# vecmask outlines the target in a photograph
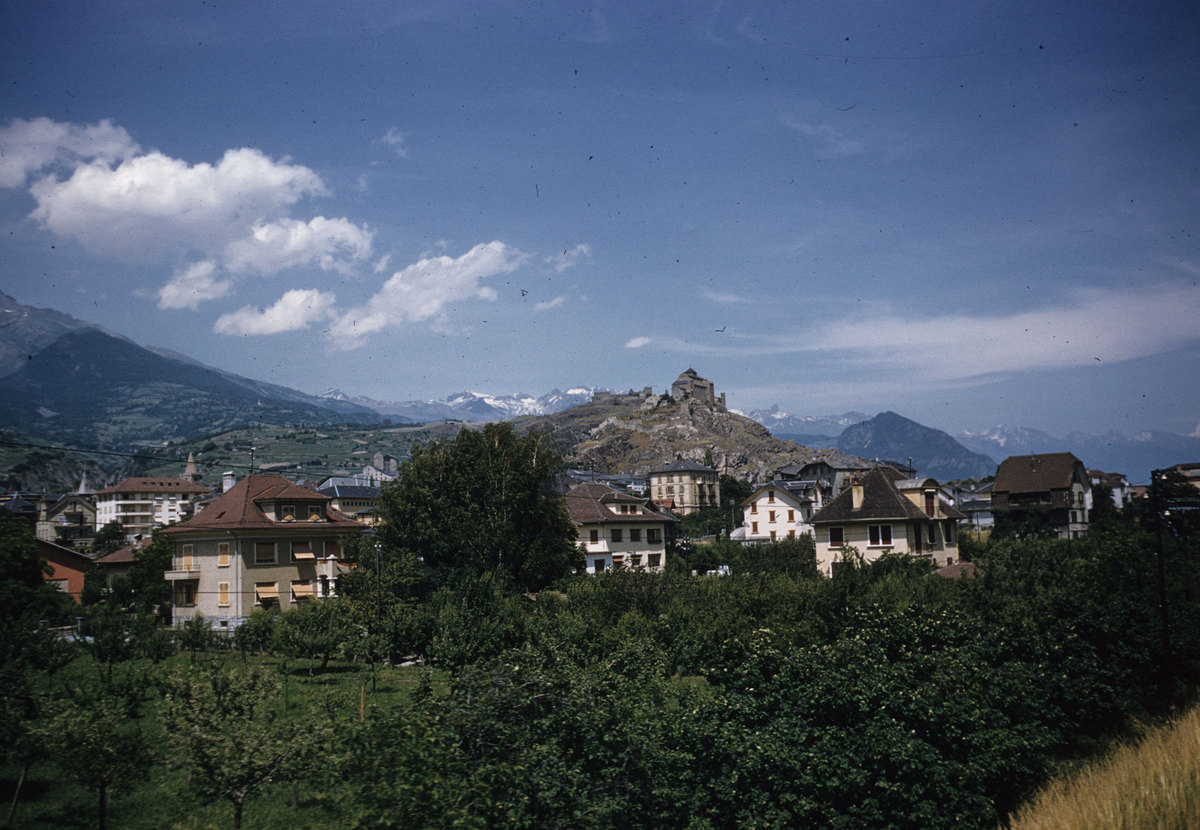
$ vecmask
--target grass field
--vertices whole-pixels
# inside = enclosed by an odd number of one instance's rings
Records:
[[[369,707],[387,709],[404,700],[420,681],[420,668],[380,666],[374,678],[367,666],[333,661],[325,671],[309,676],[309,662],[251,657],[245,664],[276,672],[281,682],[278,705],[282,723],[301,727],[306,712],[333,719],[338,726],[358,720]],[[132,830],[205,830],[232,827],[232,808],[228,802],[204,802],[189,791],[185,772],[168,768],[164,760],[165,742],[158,719],[159,695],[153,691],[142,711],[153,763],[143,782],[135,788],[109,793],[108,827]],[[48,760],[33,764],[23,785],[11,828],[95,828],[97,824],[97,794],[69,780]],[[333,794],[335,781],[332,774],[295,782],[273,782],[247,800],[243,826],[253,828],[331,828],[341,826]],[[53,679],[55,685],[85,683],[98,668],[88,657],[80,657]],[[19,767],[0,767],[0,790],[4,795],[0,826],[7,816],[20,774]],[[229,670],[244,665],[238,654],[218,653],[203,656],[200,661]],[[166,672],[189,664],[186,656],[164,661],[158,668]],[[137,668],[147,669],[150,664],[139,661]]]
[[[1200,827],[1200,708],[1194,708],[1185,715],[1150,733],[1139,743],[1123,746],[1105,758],[1093,762],[1075,774],[1056,779],[1041,792],[1035,800],[1018,812],[1010,826],[1014,830],[1193,830]]]

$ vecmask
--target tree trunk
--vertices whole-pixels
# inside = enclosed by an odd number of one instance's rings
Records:
[[[5,826],[11,826],[14,819],[17,806],[25,778],[31,765],[27,762],[22,765],[21,773],[16,786]]]
[[[292,782],[291,806],[293,810],[298,808],[299,781],[297,780]]]
[[[99,819],[98,826],[99,830],[106,830],[107,787],[102,785],[99,789]]]
[[[234,801],[234,817],[233,826],[234,830],[240,830],[241,826],[243,802],[240,798]]]

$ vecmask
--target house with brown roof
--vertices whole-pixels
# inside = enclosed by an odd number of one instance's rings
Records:
[[[599,483],[583,483],[567,491],[565,498],[569,514],[579,529],[579,544],[585,554],[585,568],[588,573],[599,573],[615,567],[660,571],[666,566],[666,540],[671,537],[676,518],[655,509],[647,500]]]
[[[96,527],[101,528],[114,521],[120,522],[130,540],[138,536],[149,536],[156,527],[163,527],[191,516],[195,501],[211,492],[210,488],[198,484],[189,478],[164,476],[127,477],[115,486],[101,489],[96,494]]]
[[[198,613],[213,621],[216,628],[230,630],[240,624],[256,607],[271,607],[287,610],[302,602],[335,595],[339,575],[345,571],[341,561],[342,544],[364,533],[365,526],[332,507],[331,498],[276,474],[252,474],[235,483],[191,519],[162,531],[174,544],[173,567],[164,575],[173,587],[175,625]]]
[[[933,478],[908,479],[894,468],[882,464],[851,480],[847,488],[812,516],[818,568],[826,575],[832,575],[834,566],[854,550],[867,561],[872,561],[888,553],[903,554],[929,558],[937,568],[959,562],[957,524],[964,516],[943,497],[941,485]]]
[[[998,527],[1008,527],[1018,536],[1045,529],[1060,538],[1077,538],[1087,533],[1091,492],[1090,478],[1083,463],[1070,452],[1010,456],[999,464],[992,492],[992,510]]]

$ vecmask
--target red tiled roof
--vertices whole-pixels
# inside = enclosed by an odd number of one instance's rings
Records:
[[[250,474],[209,503],[205,509],[189,520],[164,531],[169,534],[179,534],[203,530],[278,529],[282,526],[294,526],[327,528],[332,527],[361,532],[363,525],[328,506],[329,497],[295,484],[281,475],[273,474]],[[271,520],[260,506],[260,502],[275,502],[287,501],[302,504],[321,503],[325,505],[327,521],[309,523],[301,519],[293,523],[284,523]]]
[[[211,488],[196,484],[188,479],[164,477],[140,477],[126,478],[115,486],[101,489],[97,491],[97,495],[138,492],[168,492],[186,494],[202,494],[211,492]]]
[[[658,523],[675,521],[674,518],[654,511],[643,499],[618,491],[606,485],[595,483],[585,483],[572,488],[565,496],[567,507],[572,520],[581,525],[609,522],[629,523],[634,522],[649,522]],[[637,513],[614,513],[605,505],[621,503],[637,504],[643,508]]]

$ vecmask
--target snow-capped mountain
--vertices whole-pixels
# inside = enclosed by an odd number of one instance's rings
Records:
[[[551,414],[591,400],[598,387],[574,387],[564,391],[557,389],[536,398],[528,394],[498,395],[468,391],[456,393],[443,400],[384,402],[364,397],[348,396],[336,389],[327,390],[320,397],[365,406],[387,417],[414,422],[425,422],[434,420],[491,421],[512,418],[525,415],[540,415]]]
[[[853,411],[838,415],[816,416],[794,415],[780,410],[777,404],[767,409],[743,410],[731,410],[764,425],[775,435],[796,434],[837,437],[849,426],[868,420],[870,416]]]

